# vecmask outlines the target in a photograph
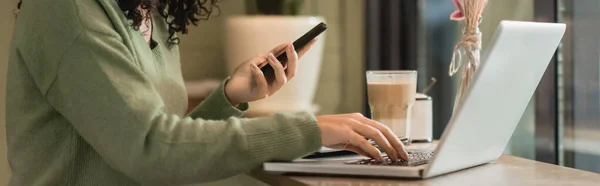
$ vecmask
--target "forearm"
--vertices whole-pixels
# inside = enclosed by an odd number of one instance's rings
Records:
[[[128,147],[137,150],[128,155],[124,155],[116,162],[128,162],[128,157],[137,157],[130,167],[121,168],[130,175],[145,182],[171,184],[178,183],[193,183],[214,181],[249,171],[264,162],[272,160],[292,160],[319,149],[320,145],[319,130],[312,116],[305,113],[281,113],[268,118],[247,119],[231,118],[226,121],[216,121],[194,120],[187,119],[179,120],[175,117],[160,116],[156,119],[154,127],[146,138],[145,143]]]

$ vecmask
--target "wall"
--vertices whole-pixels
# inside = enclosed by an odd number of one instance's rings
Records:
[[[348,0],[305,0],[301,14],[306,15],[319,15],[324,17],[328,24],[324,60],[321,72],[320,79],[315,101],[320,106],[321,114],[360,112],[363,108],[363,54],[363,0]],[[189,81],[197,81],[209,79],[220,79],[227,76],[224,55],[224,23],[228,16],[245,14],[245,0],[227,0],[221,2],[219,6],[221,10],[220,15],[215,15],[208,21],[201,22],[198,27],[191,28],[189,35],[183,36],[180,46],[184,78]]]
[[[328,24],[327,34],[319,85],[317,91],[315,102],[320,106],[321,114],[345,113],[352,112],[359,112],[363,110],[364,78],[364,58],[363,54],[364,40],[364,14],[363,1],[359,0],[354,0],[350,1],[346,0],[308,0],[306,2],[304,14],[311,15],[319,15],[324,17]]]
[[[6,156],[5,115],[5,100],[6,78],[6,73],[8,58],[8,50],[13,27],[14,17],[13,11],[16,7],[17,0],[5,0],[0,2],[0,185],[8,185],[8,179],[10,176],[10,170],[9,170]]]

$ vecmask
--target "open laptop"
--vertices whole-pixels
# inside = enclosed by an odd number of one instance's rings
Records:
[[[321,174],[410,178],[428,178],[488,163],[497,159],[501,156],[532,96],[563,36],[566,26],[559,23],[543,23],[512,21],[502,21],[499,25],[481,59],[481,65],[475,75],[469,88],[465,93],[444,132],[437,146],[433,152],[411,152],[409,161],[401,163],[379,163],[368,160],[364,160],[366,157],[356,155],[344,158],[330,159],[301,159],[291,162],[269,162],[264,164],[264,171],[277,172]]]

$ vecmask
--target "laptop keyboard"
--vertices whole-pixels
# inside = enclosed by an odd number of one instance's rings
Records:
[[[377,165],[398,166],[415,166],[425,164],[433,157],[434,152],[409,152],[409,157],[408,161],[406,160],[393,161],[386,156],[383,156],[384,160],[383,162],[380,162],[374,159],[368,159],[349,161],[345,163],[347,164],[364,165]]]

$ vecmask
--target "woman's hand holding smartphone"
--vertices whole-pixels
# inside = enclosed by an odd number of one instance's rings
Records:
[[[225,86],[225,93],[231,104],[235,105],[246,102],[250,102],[262,99],[272,95],[291,79],[296,75],[298,58],[307,52],[316,41],[316,37],[327,28],[324,23],[320,23],[316,27],[312,29],[293,43],[282,44],[276,47],[266,54],[260,54],[239,66],[234,72],[228,81]]]

